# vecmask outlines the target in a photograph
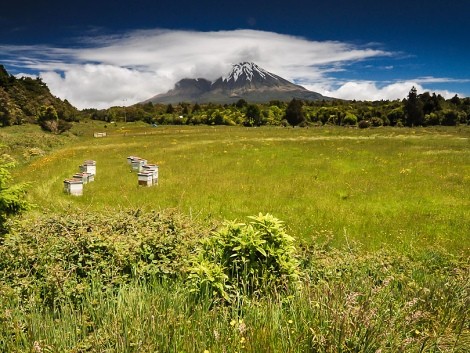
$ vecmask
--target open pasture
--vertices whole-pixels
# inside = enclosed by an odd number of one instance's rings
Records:
[[[370,250],[388,246],[406,249],[433,246],[442,247],[454,253],[468,252],[470,243],[470,131],[469,127],[455,128],[409,129],[405,128],[353,129],[330,127],[302,129],[264,127],[260,128],[189,126],[166,126],[152,127],[130,124],[105,128],[95,122],[77,124],[74,128],[79,136],[68,144],[15,170],[14,180],[31,182],[29,197],[37,206],[36,212],[71,212],[75,209],[106,212],[122,208],[160,209],[177,208],[200,221],[231,219],[245,220],[248,215],[269,212],[285,222],[290,233],[307,241],[318,239],[331,241],[333,245],[354,245]],[[74,197],[63,193],[63,180],[78,172],[78,166],[87,158],[98,162],[95,182],[85,185],[83,197]],[[132,172],[126,160],[127,156],[138,156],[160,166],[159,186],[138,187],[136,171]],[[92,138],[95,129],[108,132],[105,138]]]

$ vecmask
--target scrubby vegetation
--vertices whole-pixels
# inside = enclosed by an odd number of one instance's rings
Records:
[[[11,181],[10,169],[14,167],[14,163],[10,161],[5,161],[5,157],[0,156],[0,245],[3,241],[3,237],[7,230],[6,224],[9,217],[15,216],[29,209],[30,207],[29,203],[25,200],[26,184],[12,184]]]
[[[432,248],[401,254],[388,249],[365,255],[352,244],[342,249],[333,249],[328,242],[297,243],[297,251],[292,247],[278,220],[269,215],[252,217],[250,225],[228,223],[211,235],[187,218],[176,213],[163,214],[129,211],[113,215],[72,215],[61,218],[44,216],[34,222],[17,225],[0,248],[0,344],[5,352],[43,351],[56,352],[151,352],[155,351],[216,352],[330,352],[347,351],[466,352],[470,337],[468,328],[469,300],[468,259],[455,257]],[[279,282],[279,266],[295,259],[301,260],[286,272],[296,275],[295,286],[286,287]],[[227,280],[222,288],[238,294],[234,297],[251,299],[221,301],[216,283],[223,278]],[[215,292],[204,290],[194,297],[193,275],[200,274]],[[220,264],[220,274],[200,270],[209,268],[204,260],[212,252],[211,264]],[[207,251],[198,257],[199,241]],[[271,259],[267,251],[283,255]],[[255,284],[259,295],[254,295],[250,284]],[[223,260],[235,253],[234,262]],[[251,234],[252,241],[241,241]]]
[[[98,281],[103,288],[114,289],[133,280],[147,280],[157,278],[184,278],[189,270],[187,259],[194,251],[197,240],[202,237],[205,231],[198,228],[182,216],[174,213],[144,213],[139,210],[108,214],[70,213],[64,216],[44,216],[19,223],[5,236],[3,244],[0,248],[0,269],[3,287],[3,295],[16,300],[20,306],[30,308],[45,306],[52,309],[61,307],[70,303],[76,305],[83,301],[85,294],[90,290],[91,280]]]

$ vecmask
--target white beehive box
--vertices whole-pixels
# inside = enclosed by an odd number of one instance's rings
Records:
[[[153,173],[148,171],[138,172],[138,185],[141,186],[152,186],[153,184]]]
[[[68,194],[76,196],[80,196],[83,195],[83,184],[82,180],[76,179],[68,179],[64,180],[64,192]]]
[[[88,160],[84,162],[84,164],[80,166],[80,172],[89,173],[95,175],[96,175],[96,162],[92,160]]]
[[[76,179],[82,180],[83,184],[88,184],[86,183],[94,181],[94,175],[90,173],[82,172],[81,173],[77,173],[73,175],[73,178]]]
[[[143,170],[146,171],[152,172],[152,184],[154,185],[158,185],[159,172],[159,168],[158,165],[154,164],[147,164],[143,166]]]
[[[138,172],[142,171],[143,167],[143,166],[147,164],[147,160],[138,157],[134,157],[132,160],[131,165],[132,165],[132,169],[138,171]]]

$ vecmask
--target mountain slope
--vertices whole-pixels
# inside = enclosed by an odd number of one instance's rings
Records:
[[[289,101],[293,98],[308,100],[312,100],[331,99],[318,93],[310,91],[301,86],[292,83],[279,76],[269,72],[250,62],[246,62],[234,65],[231,71],[227,76],[221,77],[212,83],[205,79],[184,79],[178,82],[173,89],[166,93],[157,95],[147,100],[146,102],[159,103],[177,103],[181,102],[202,103],[234,103],[240,99],[244,99],[249,102],[258,103],[267,102],[273,100]]]
[[[3,65],[0,65],[0,126],[6,126],[20,124],[27,122],[36,123],[38,112],[42,106],[53,106],[57,113],[59,119],[68,120],[74,120],[79,111],[66,100],[64,101],[52,95],[47,86],[40,78],[34,78],[27,77],[17,78],[7,72]]]

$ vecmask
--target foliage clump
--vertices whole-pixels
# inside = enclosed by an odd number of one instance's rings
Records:
[[[72,127],[71,123],[59,118],[56,109],[51,105],[47,106],[42,106],[40,107],[37,119],[38,123],[44,131],[48,131],[55,134],[59,134],[64,132],[68,130]]]
[[[264,215],[260,213],[258,216],[248,217],[252,220],[248,224],[232,222],[225,222],[223,226],[202,242],[200,250],[193,260],[189,281],[192,291],[197,293],[211,296],[228,301],[238,300],[249,297],[258,297],[268,294],[285,293],[298,282],[300,275],[294,242],[294,238],[287,234],[281,221],[269,214]]]
[[[114,213],[110,216],[105,214],[73,213],[58,216],[43,216],[36,219],[25,220],[12,228],[10,233],[5,236],[4,243],[0,247],[0,287],[23,304],[37,305],[42,304],[48,307],[58,307],[67,302],[80,303],[94,279],[100,282],[104,289],[112,289],[136,279],[143,280],[184,277],[187,270],[186,261],[195,248],[197,239],[203,236],[204,231],[185,217],[175,212],[142,212],[138,210]]]
[[[26,184],[11,184],[11,178],[9,170],[14,166],[14,162],[5,162],[0,159],[0,236],[6,232],[6,223],[9,217],[17,215],[26,210],[29,209],[30,205],[25,198],[26,188]]]

